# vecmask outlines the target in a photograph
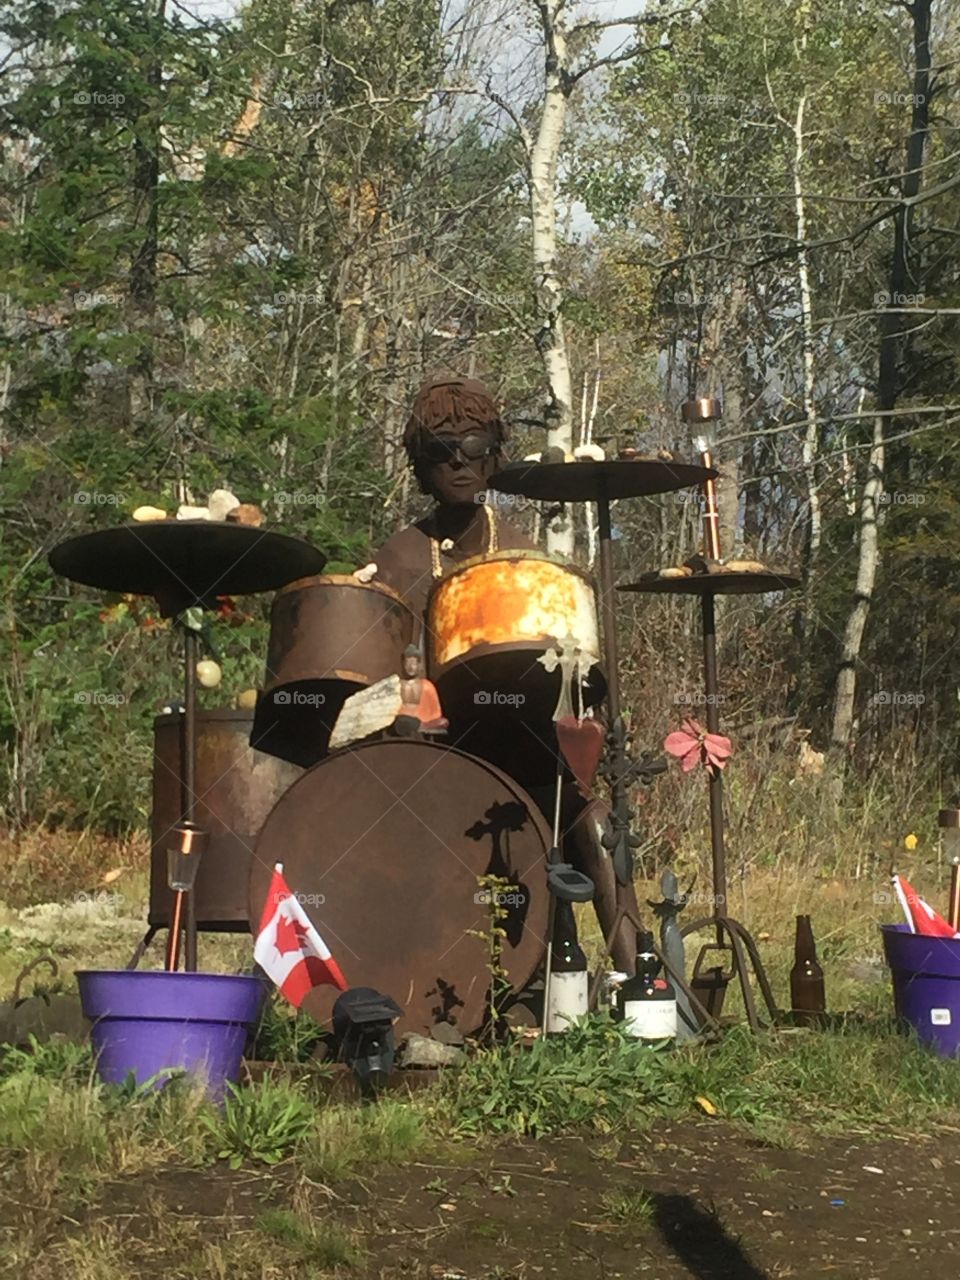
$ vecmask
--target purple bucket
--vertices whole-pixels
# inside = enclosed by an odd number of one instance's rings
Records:
[[[106,1083],[122,1083],[132,1072],[138,1084],[155,1079],[155,1088],[165,1083],[164,1073],[182,1069],[205,1082],[206,1092],[218,1102],[224,1095],[226,1081],[236,1081],[249,1030],[257,1021],[267,987],[261,978],[197,973],[120,970],[77,972],[83,1014],[92,1021],[91,1040],[96,1055],[98,1076]]]
[[[915,1029],[921,1041],[943,1057],[960,1056],[960,939],[937,938],[911,933],[906,924],[881,925],[886,959],[892,972],[896,1015]]]

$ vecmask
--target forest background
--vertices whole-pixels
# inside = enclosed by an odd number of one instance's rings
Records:
[[[741,871],[784,863],[828,874],[876,874],[912,826],[933,858],[937,809],[957,788],[960,600],[956,579],[960,325],[960,10],[942,0],[727,0],[605,6],[550,0],[255,0],[221,18],[177,0],[20,0],[0,5],[0,538],[0,820],[9,857],[52,831],[130,838],[148,824],[153,715],[178,694],[177,639],[144,602],[104,599],[53,576],[45,555],[64,536],[118,522],[143,502],[173,510],[223,484],[264,509],[269,526],[315,541],[335,571],[357,568],[385,536],[425,510],[398,442],[413,389],[438,367],[483,377],[506,406],[513,454],[590,440],[694,457],[679,405],[693,394],[720,396],[721,540],[727,552],[800,572],[801,590],[727,604],[721,614],[722,724],[738,751],[728,771],[733,864]],[[697,613],[691,601],[623,597],[619,604],[627,699],[639,744],[654,750],[685,714],[701,715]],[[678,494],[617,504],[618,579],[681,560],[700,545],[696,496]],[[703,866],[706,816],[702,789],[672,774],[654,784],[641,812],[642,865]],[[270,599],[249,597],[214,624],[225,680],[204,702],[215,706],[262,682]],[[519,517],[554,547],[591,564],[597,547],[589,510],[543,511],[530,504]],[[4,896],[26,894],[34,873],[15,874]]]

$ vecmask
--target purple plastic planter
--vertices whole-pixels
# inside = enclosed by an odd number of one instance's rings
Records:
[[[76,973],[84,1016],[92,1021],[91,1039],[97,1058],[97,1074],[106,1083],[122,1083],[132,1071],[139,1084],[156,1078],[155,1088],[167,1083],[164,1073],[180,1069],[205,1081],[206,1091],[215,1101],[223,1098],[226,1082],[237,1078],[249,1029],[256,1023],[267,987],[261,978],[197,973],[118,970],[114,971],[83,971]]]
[[[917,1031],[920,1040],[942,1057],[954,1057],[960,1054],[960,939],[935,938],[911,933],[905,924],[881,925],[886,959],[892,972],[896,1014]]]

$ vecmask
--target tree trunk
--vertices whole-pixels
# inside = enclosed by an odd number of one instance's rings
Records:
[[[530,153],[530,186],[536,318],[535,342],[543,362],[550,398],[545,414],[548,423],[547,444],[571,453],[573,446],[573,411],[570,367],[561,311],[563,296],[557,253],[556,190],[558,157],[563,138],[569,89],[566,0],[538,0],[545,59],[545,87],[538,128]],[[575,543],[574,521],[568,508],[551,520],[547,532],[547,550],[571,557]]]
[[[842,658],[837,678],[832,735],[833,746],[848,749],[854,718],[857,668],[879,566],[878,517],[884,482],[886,417],[881,414],[875,417],[869,469],[861,503],[859,563],[854,598],[845,630]],[[903,318],[897,310],[914,274],[914,205],[900,206],[895,214],[893,251],[890,270],[887,304],[880,321],[877,394],[878,407],[882,412],[894,409],[898,400]],[[914,70],[911,130],[907,140],[902,196],[907,200],[917,195],[921,186],[925,146],[929,125],[931,84],[930,15],[932,0],[917,0],[908,8],[913,20]]]

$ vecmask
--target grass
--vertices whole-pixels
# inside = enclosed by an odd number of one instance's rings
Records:
[[[306,1216],[303,1210],[291,1209],[274,1209],[266,1212],[256,1222],[256,1229],[271,1242],[281,1245],[293,1261],[306,1267],[324,1270],[358,1265],[363,1256],[351,1235],[334,1223],[314,1220]]]
[[[608,1220],[620,1226],[638,1228],[647,1231],[654,1223],[655,1201],[649,1194],[641,1190],[633,1192],[609,1192],[602,1197],[603,1216]]]

